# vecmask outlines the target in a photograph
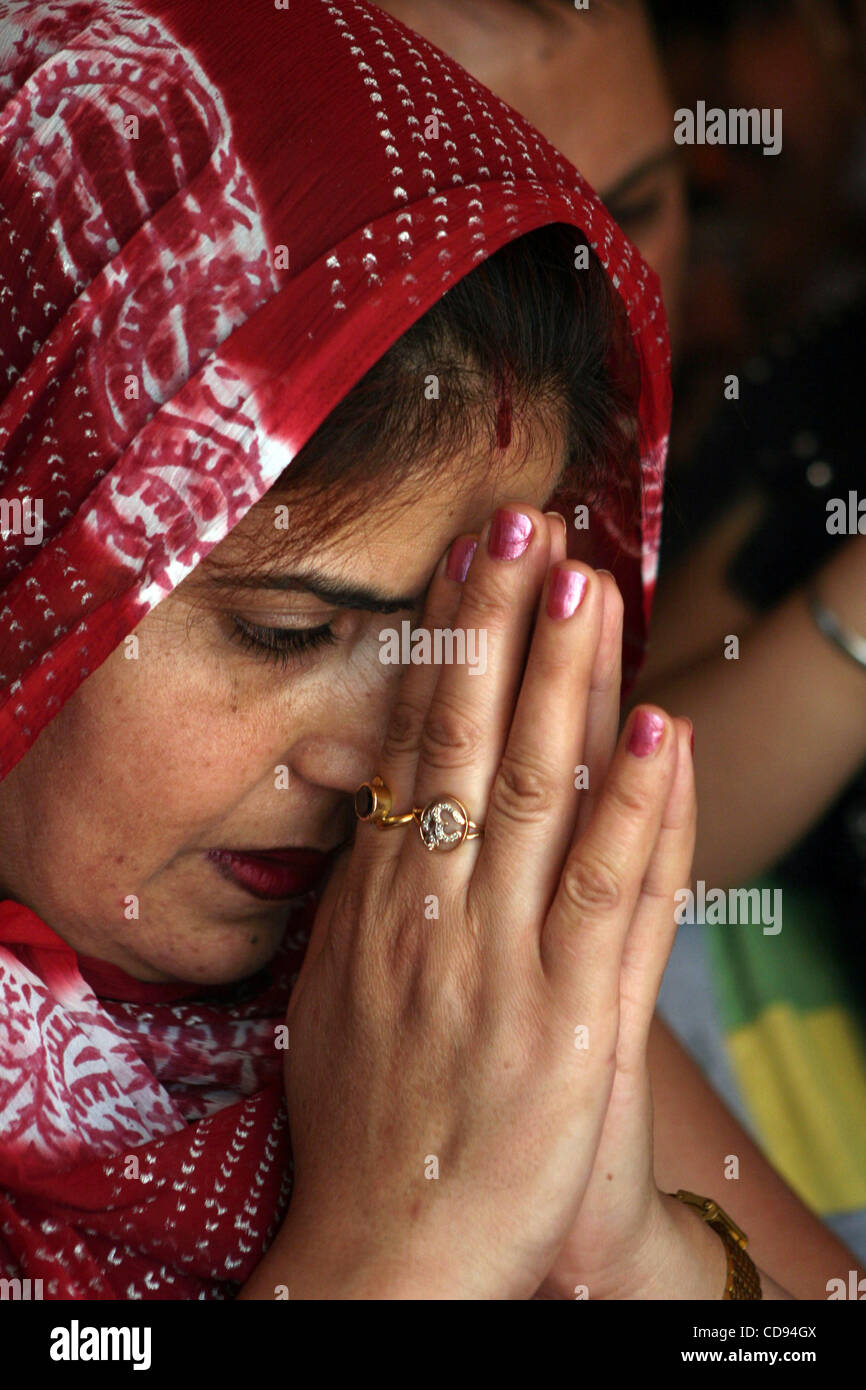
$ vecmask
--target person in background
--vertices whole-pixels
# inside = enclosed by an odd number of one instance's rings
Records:
[[[781,149],[767,157],[756,144],[694,144],[682,147],[688,173],[691,246],[678,378],[677,426],[672,439],[677,477],[697,465],[695,446],[719,400],[718,382],[738,364],[778,344],[784,353],[787,338],[813,316],[842,309],[866,286],[866,122],[861,104],[864,75],[855,14],[859,4],[843,0],[720,0],[710,5],[696,5],[687,0],[650,0],[650,8],[677,108],[693,109],[700,99],[707,107],[781,110]]]

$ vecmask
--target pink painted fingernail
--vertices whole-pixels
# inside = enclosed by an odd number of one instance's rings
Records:
[[[531,519],[523,514],[500,508],[494,514],[488,538],[488,552],[494,559],[512,560],[518,558],[528,548],[533,528]]]
[[[470,536],[463,536],[456,539],[451,545],[446,562],[445,573],[451,579],[459,583],[464,582],[473,557],[477,548],[477,540]]]
[[[649,710],[640,708],[634,718],[627,746],[628,751],[637,757],[644,757],[653,753],[658,747],[664,734],[665,722],[660,716]]]
[[[587,587],[587,577],[580,571],[556,565],[551,570],[547,602],[547,615],[555,619],[565,619],[571,617],[580,605]]]

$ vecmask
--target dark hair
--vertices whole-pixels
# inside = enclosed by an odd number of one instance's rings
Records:
[[[328,528],[340,528],[373,496],[378,507],[401,484],[416,478],[420,489],[435,484],[438,468],[465,455],[468,467],[486,450],[492,470],[512,434],[515,458],[525,457],[541,430],[556,445],[562,439],[569,487],[589,502],[621,481],[610,473],[619,464],[625,474],[627,457],[637,437],[635,377],[624,383],[621,347],[630,335],[617,332],[625,312],[594,252],[586,251],[587,268],[576,267],[576,248],[587,243],[573,228],[558,224],[534,230],[501,248],[454,285],[374,364],[322,423],[273,487],[287,492],[311,516],[321,517],[321,509],[308,504],[327,501]],[[293,504],[291,533],[298,539]]]

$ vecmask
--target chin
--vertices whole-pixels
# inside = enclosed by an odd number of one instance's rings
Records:
[[[230,984],[254,975],[270,961],[278,949],[286,929],[285,913],[279,922],[250,922],[243,924],[203,923],[187,935],[184,941],[172,940],[161,943],[154,940],[141,943],[138,961],[143,969],[148,970],[150,978],[165,982],[186,981],[204,985]],[[129,970],[133,974],[139,975],[138,970]]]

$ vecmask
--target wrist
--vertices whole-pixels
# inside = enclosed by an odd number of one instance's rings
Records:
[[[371,1234],[370,1229],[354,1231],[350,1221],[344,1220],[335,1226],[316,1213],[308,1214],[291,1207],[278,1235],[239,1296],[245,1299],[273,1299],[341,1301],[483,1299],[509,1295],[490,1290],[484,1278],[476,1288],[466,1270],[456,1271],[447,1259],[438,1257],[432,1243],[413,1236],[411,1244],[394,1232],[387,1238]]]
[[[238,1296],[241,1300],[343,1300],[399,1296],[379,1288],[369,1254],[348,1238],[344,1230],[339,1240],[330,1234],[324,1222],[311,1226],[292,1207],[275,1238]]]
[[[335,1235],[322,1223],[313,1232],[305,1221],[292,1217],[291,1210],[276,1238],[241,1294],[244,1298],[337,1301],[413,1298],[419,1296],[405,1270],[395,1267],[368,1244],[351,1239],[345,1230]]]
[[[695,1212],[691,1211],[673,1196],[658,1192],[644,1238],[635,1249],[634,1257],[606,1298],[616,1300],[722,1300],[727,1279],[727,1257],[722,1240]]]

